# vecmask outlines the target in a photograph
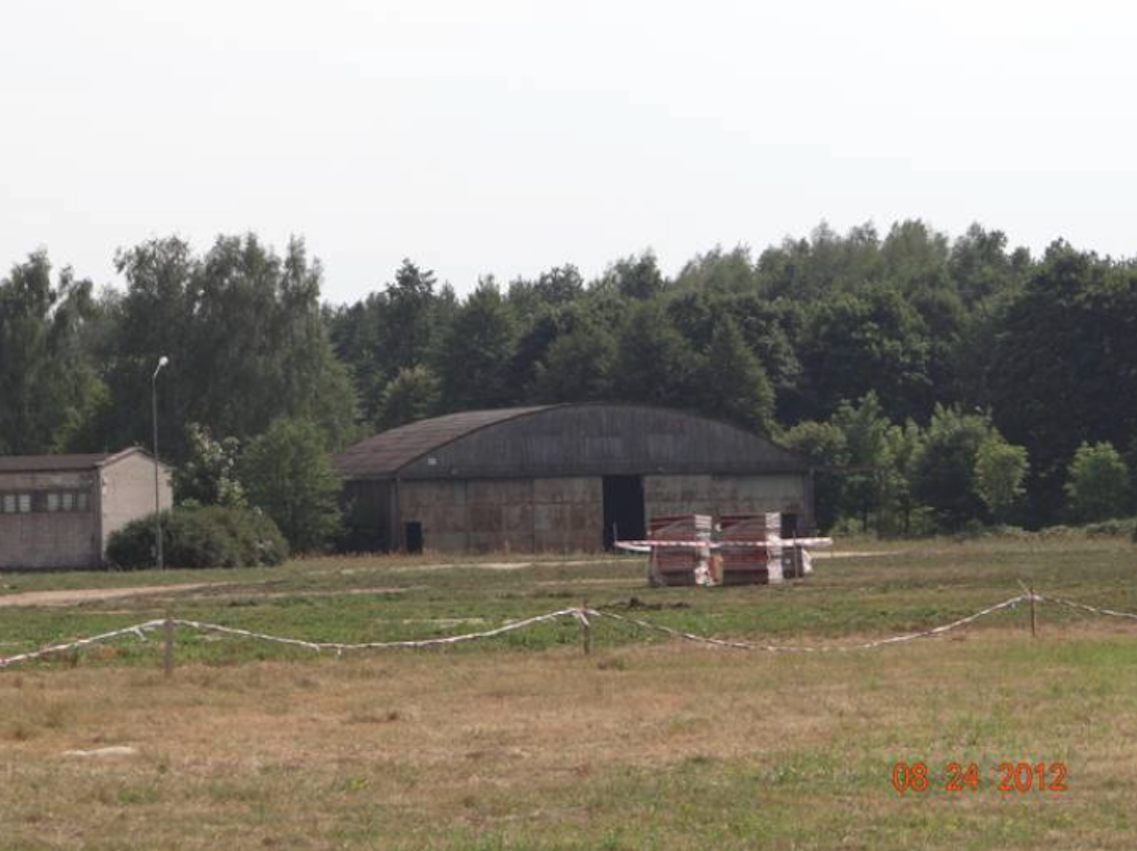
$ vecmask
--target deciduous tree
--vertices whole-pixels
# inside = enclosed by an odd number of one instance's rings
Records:
[[[247,446],[240,460],[240,478],[251,505],[261,509],[276,523],[295,552],[318,552],[327,549],[340,531],[340,514],[337,500],[340,489],[340,482],[333,469],[325,444],[326,436],[318,426],[310,421],[282,418],[273,422],[267,430]]]
[[[1110,442],[1100,442],[1093,444],[1083,442],[1076,451],[1069,465],[1065,487],[1071,516],[1079,522],[1090,522],[1116,518],[1128,513],[1130,490],[1129,473],[1121,456]]]

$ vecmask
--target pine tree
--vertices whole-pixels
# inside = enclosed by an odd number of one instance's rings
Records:
[[[774,416],[775,394],[766,372],[757,358],[747,345],[735,321],[729,316],[721,316],[715,326],[706,362],[706,376],[704,384],[707,395],[704,409],[706,413],[719,416],[750,431],[766,435],[772,434],[775,428]]]

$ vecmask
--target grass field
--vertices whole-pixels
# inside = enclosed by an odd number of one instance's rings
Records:
[[[179,634],[177,671],[169,681],[160,674],[160,646],[132,640],[0,673],[0,849],[404,848],[857,849],[1134,848],[1137,832],[1137,622],[1101,620],[1046,606],[1038,639],[1031,640],[1024,609],[1002,612],[950,637],[856,653],[789,655],[734,651],[682,644],[605,621],[596,625],[594,654],[581,654],[579,630],[570,621],[446,650],[377,652],[340,658],[237,639]],[[641,560],[316,559],[262,571],[11,574],[0,575],[0,656],[165,614],[311,639],[356,641],[430,637],[483,629],[568,605],[621,606],[650,621],[702,633],[788,644],[845,643],[943,623],[1020,593],[1020,580],[1055,595],[1137,612],[1137,547],[1117,540],[864,543],[864,557],[823,560],[809,581],[775,588],[651,590],[645,587]],[[998,763],[1067,764],[1067,792],[1001,792]],[[15,607],[22,594],[152,586],[147,595]],[[932,768],[932,789],[899,795],[890,782],[896,761],[924,761]],[[944,770],[952,760],[982,769],[978,790],[945,791]],[[65,751],[130,745],[134,756],[75,757]]]

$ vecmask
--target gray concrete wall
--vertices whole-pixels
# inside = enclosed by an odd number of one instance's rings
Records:
[[[645,515],[648,521],[654,516],[671,514],[698,513],[710,514],[716,519],[725,514],[763,513],[773,511],[798,514],[800,529],[810,529],[813,523],[809,475],[787,474],[783,475],[718,475],[644,476]]]
[[[403,481],[397,487],[399,526],[395,546],[401,546],[403,523],[421,522],[425,550],[448,552],[556,552],[597,551],[603,547],[603,486],[601,477],[558,477],[554,478]],[[725,514],[777,512],[798,514],[800,529],[811,528],[812,522],[809,476],[797,475],[661,475],[644,477],[645,519],[664,514],[707,513],[717,518]]]
[[[549,479],[504,479],[400,482],[398,487],[400,523],[421,522],[425,549],[437,551],[510,552],[564,552],[596,550],[602,546],[602,486],[599,478],[572,477]]]
[[[84,567],[97,565],[100,561],[99,531],[95,482],[97,473],[92,472],[10,473],[0,475],[0,499],[7,493],[38,493],[55,490],[84,491],[88,493],[87,511],[41,512],[14,514],[0,513],[0,568]]]
[[[100,514],[101,524],[100,560],[112,533],[133,520],[153,514],[155,506],[154,475],[154,461],[144,454],[133,454],[103,468],[101,472]],[[160,469],[159,504],[162,511],[172,507],[171,471],[163,465]]]
[[[564,552],[595,551],[603,549],[603,492],[602,479],[597,477],[534,479],[534,522],[536,549],[540,551]]]
[[[464,551],[469,549],[469,526],[467,510],[467,484],[464,480],[454,481],[420,482],[399,482],[396,491],[398,504],[397,513],[399,526],[392,531],[396,547],[401,547],[403,543],[402,531],[406,523],[417,522],[422,524],[425,549],[437,551]]]

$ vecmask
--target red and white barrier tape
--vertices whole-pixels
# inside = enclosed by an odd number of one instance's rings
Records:
[[[495,629],[446,637],[416,640],[353,643],[308,641],[193,620],[172,619],[174,626],[300,647],[316,651],[333,650],[339,653],[355,650],[408,648],[413,649],[454,644],[496,637],[542,623],[570,617],[587,627],[591,618],[604,618],[694,642],[733,649],[778,652],[822,653],[874,649],[878,647],[942,635],[1002,610],[1014,607],[1025,601],[1048,602],[1101,615],[1137,620],[1137,614],[1096,607],[1074,601],[1027,592],[949,623],[926,630],[853,644],[839,645],[768,645],[714,638],[684,631],[607,611],[581,607],[568,608],[508,623]],[[146,640],[146,633],[161,629],[167,621],[157,619],[65,643],[51,644],[37,650],[9,657],[0,657],[0,670],[21,662],[29,661],[130,635]]]
[[[172,625],[202,632],[210,632],[299,647],[315,651],[333,650],[339,653],[353,650],[415,648],[454,644],[496,637],[541,623],[569,617],[587,622],[585,610],[573,607],[508,623],[495,629],[453,636],[429,639],[355,643],[311,641],[280,636],[200,621],[172,618]],[[113,631],[66,643],[49,645],[38,650],[10,657],[0,657],[0,669],[21,662],[30,661],[58,653],[132,634],[145,640],[145,633],[161,629],[166,622],[160,619],[145,622]]]
[[[76,640],[71,642],[48,645],[37,650],[9,657],[0,657],[0,669],[8,667],[17,663],[28,661],[102,642],[127,635],[132,634],[145,641],[145,632],[159,628],[164,624],[163,620],[153,620],[109,632]]]
[[[1084,611],[1095,614],[1133,620],[1137,620],[1137,614],[1122,612],[1114,610],[1096,607],[1086,604],[1059,598],[1035,594],[1035,599],[1039,601],[1045,601]]]
[[[541,623],[568,617],[580,618],[582,610],[573,608],[561,610],[516,621],[491,630],[446,637],[417,640],[351,643],[306,641],[204,622],[179,619],[174,620],[175,625],[182,626],[200,631],[232,635],[275,643],[298,646],[317,651],[333,650],[338,652],[373,649],[418,648],[453,644],[496,637]]]
[[[604,617],[633,624],[642,628],[653,630],[686,640],[735,649],[775,652],[840,652],[870,649],[890,644],[900,643],[940,635],[966,625],[1003,609],[1015,606],[1024,600],[1029,599],[1029,595],[1020,595],[950,623],[924,631],[885,638],[856,644],[839,645],[764,645],[741,641],[730,641],[712,638],[682,631],[637,619],[602,611],[591,613]]]
[[[801,547],[810,548],[827,547],[833,544],[832,538],[786,538],[772,537],[768,539],[752,539],[710,541],[690,540],[667,540],[653,539],[618,541],[614,543],[616,547],[636,552],[648,552],[653,548],[699,548],[703,547],[711,549],[758,549],[778,547],[785,548]]]

